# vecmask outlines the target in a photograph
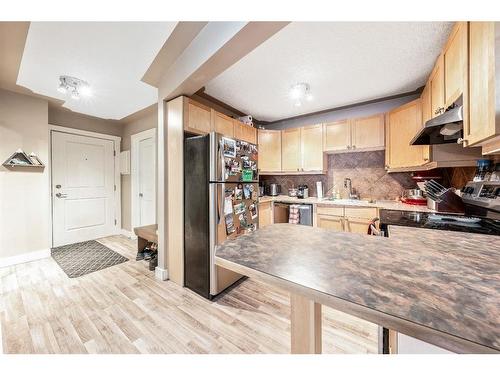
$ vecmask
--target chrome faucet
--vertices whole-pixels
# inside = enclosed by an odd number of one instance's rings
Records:
[[[351,199],[358,199],[358,197],[357,195],[353,193],[352,182],[350,178],[345,178],[344,181],[344,188],[348,189],[349,190],[349,194],[348,198]]]

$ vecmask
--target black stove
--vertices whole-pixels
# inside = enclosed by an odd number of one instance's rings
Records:
[[[454,231],[494,235],[500,235],[500,220],[496,220],[488,218],[473,216],[467,216],[448,214],[431,213],[382,209],[380,211],[380,222],[381,228],[386,236],[388,235],[388,225],[405,226],[432,229]]]

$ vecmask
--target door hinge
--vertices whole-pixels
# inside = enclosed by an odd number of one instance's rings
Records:
[[[116,185],[114,185],[114,191],[116,191]]]
[[[114,220],[115,226],[117,225],[117,219]]]
[[[116,150],[113,150],[113,155],[116,156]]]

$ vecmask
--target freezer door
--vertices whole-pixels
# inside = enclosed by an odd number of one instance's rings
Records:
[[[212,132],[210,135],[210,143],[211,147],[210,154],[210,182],[258,182],[258,153],[257,146],[246,142],[222,136],[221,134]]]
[[[256,230],[258,227],[258,183],[243,183],[224,183],[210,184],[211,208],[211,221],[213,224],[211,227],[211,267],[210,290],[212,295],[216,295],[241,278],[243,276],[215,265],[215,258],[216,246],[223,243],[224,241],[233,239],[243,234]]]

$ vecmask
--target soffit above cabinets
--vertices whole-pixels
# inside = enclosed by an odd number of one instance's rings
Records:
[[[16,84],[25,87],[36,93],[65,101],[63,106],[73,111],[107,119],[121,119],[150,105],[157,101],[157,89],[141,81],[141,79],[160,49],[172,32],[177,23],[173,22],[32,22],[30,26]],[[57,92],[60,75],[74,76],[86,81],[90,84],[93,93],[91,97],[74,100],[68,95]]]
[[[425,84],[428,76],[448,37],[453,23],[445,22],[293,22],[206,85],[206,93],[262,121],[275,121],[285,118],[413,91]],[[298,82],[308,82],[314,100],[295,107],[289,96],[290,86]]]

